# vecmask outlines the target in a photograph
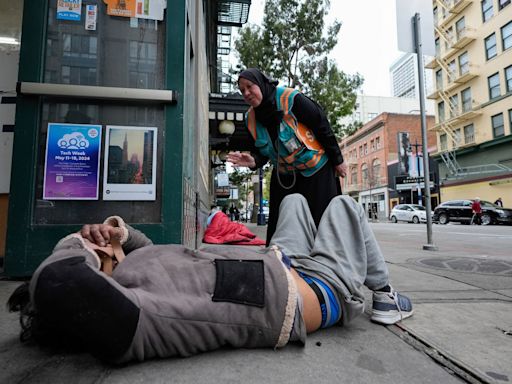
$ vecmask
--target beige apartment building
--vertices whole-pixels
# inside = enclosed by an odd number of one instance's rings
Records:
[[[434,70],[434,90],[428,97],[436,102],[436,123],[431,129],[436,132],[438,149],[434,156],[439,165],[442,201],[453,199],[478,197],[492,201],[502,196],[505,206],[512,206],[512,17],[512,0],[433,0],[436,57],[425,66]]]

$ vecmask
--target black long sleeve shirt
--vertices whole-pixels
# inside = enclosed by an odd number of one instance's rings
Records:
[[[331,128],[325,113],[320,106],[304,95],[300,93],[295,96],[292,111],[298,121],[302,123],[312,130],[315,136],[324,149],[327,156],[331,163],[335,166],[343,162],[343,158],[335,136]],[[265,164],[268,160],[265,156],[261,155],[254,144],[254,139],[250,135],[251,145],[251,155],[255,158],[256,166],[254,169],[259,168]],[[275,143],[277,136],[277,131],[278,127],[267,127],[272,143]]]

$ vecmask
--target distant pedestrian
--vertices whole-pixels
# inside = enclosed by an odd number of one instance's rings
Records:
[[[496,205],[500,207],[504,207],[503,206],[502,198],[500,197],[493,203]]]
[[[481,214],[482,210],[480,200],[477,196],[472,204],[472,212],[473,214],[470,225],[471,224],[481,225]]]

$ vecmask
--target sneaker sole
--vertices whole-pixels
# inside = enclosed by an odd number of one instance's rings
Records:
[[[392,313],[388,312],[373,310],[372,312],[371,321],[382,324],[388,325],[392,325],[413,315],[413,310],[409,312],[402,311],[401,313],[397,311]]]

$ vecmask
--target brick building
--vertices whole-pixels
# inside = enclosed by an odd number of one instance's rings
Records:
[[[422,175],[422,160],[415,155],[422,152],[421,141],[421,119],[419,114],[398,114],[385,112],[367,123],[354,134],[343,139],[340,144],[343,155],[348,164],[348,173],[344,181],[343,191],[351,196],[361,203],[367,212],[373,211],[380,220],[388,217],[391,207],[399,203],[418,203],[419,199],[417,188],[418,184],[404,182],[396,183],[397,179],[409,177],[409,180],[421,181],[414,178]],[[438,192],[437,171],[434,164],[430,162],[432,205],[436,205],[438,201]],[[429,131],[428,136],[429,153],[436,151],[436,137],[434,132]],[[427,127],[433,126],[434,122],[434,116],[427,116]]]

